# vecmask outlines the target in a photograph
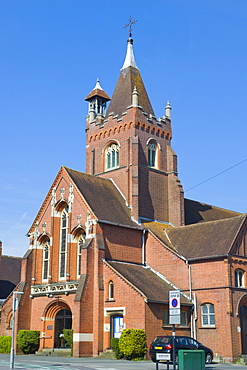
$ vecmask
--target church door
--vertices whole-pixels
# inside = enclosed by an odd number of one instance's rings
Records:
[[[72,327],[72,315],[70,310],[68,309],[62,309],[56,314],[55,321],[55,325],[54,344],[54,348],[65,348],[66,344],[63,337],[63,329],[71,329]]]
[[[112,315],[111,318],[111,326],[110,324],[111,330],[110,329],[111,334],[111,338],[120,338],[123,328],[123,316],[119,314],[117,315]]]
[[[240,315],[241,331],[242,349],[242,354],[247,354],[247,307],[244,305],[242,305],[240,309]]]

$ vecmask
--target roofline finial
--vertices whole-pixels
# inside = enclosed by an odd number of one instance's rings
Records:
[[[138,21],[136,20],[132,20],[132,18],[130,15],[129,22],[129,23],[124,26],[124,28],[128,28],[129,26],[128,33],[129,31],[129,35],[130,39],[132,36],[132,32],[131,34],[132,30],[132,25],[136,23]]]

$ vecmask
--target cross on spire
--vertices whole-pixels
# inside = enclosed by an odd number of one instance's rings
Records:
[[[129,23],[124,26],[124,28],[128,28],[129,27],[128,31],[129,33],[129,37],[133,36],[132,35],[131,31],[132,33],[132,25],[136,23],[138,21],[136,20],[132,20],[132,18],[130,15],[129,22]]]

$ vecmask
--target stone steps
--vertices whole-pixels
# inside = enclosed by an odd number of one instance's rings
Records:
[[[69,348],[56,348],[54,349],[42,349],[41,351],[37,351],[35,354],[38,356],[52,356],[67,357],[71,355],[71,349]]]

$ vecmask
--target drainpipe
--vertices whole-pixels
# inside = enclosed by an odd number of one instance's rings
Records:
[[[192,302],[192,278],[191,269],[191,265],[190,265],[188,260],[182,256],[181,257],[184,261],[186,264],[188,268],[189,287],[189,297]],[[194,324],[196,324],[193,321],[193,312],[191,310],[191,337],[193,337]],[[193,326],[192,323],[192,321],[193,322]]]
[[[144,266],[146,262],[145,253],[145,234],[147,230],[145,229],[143,229],[142,238],[142,263]]]
[[[191,266],[188,261],[187,259],[186,261],[186,265],[188,266],[189,282],[189,293],[190,291],[189,295],[191,301],[192,299],[192,286],[191,271]]]
[[[193,338],[196,339],[196,329],[197,313],[197,304],[196,297],[196,293],[194,293],[194,299],[193,297],[194,303],[194,312],[193,327],[194,334]]]
[[[191,270],[191,266],[188,261],[189,260],[185,260],[187,266],[188,266],[189,282],[189,295],[191,301],[192,299],[192,285]],[[193,337],[193,332],[194,328],[192,324],[193,316],[193,312],[191,309],[191,337]]]

